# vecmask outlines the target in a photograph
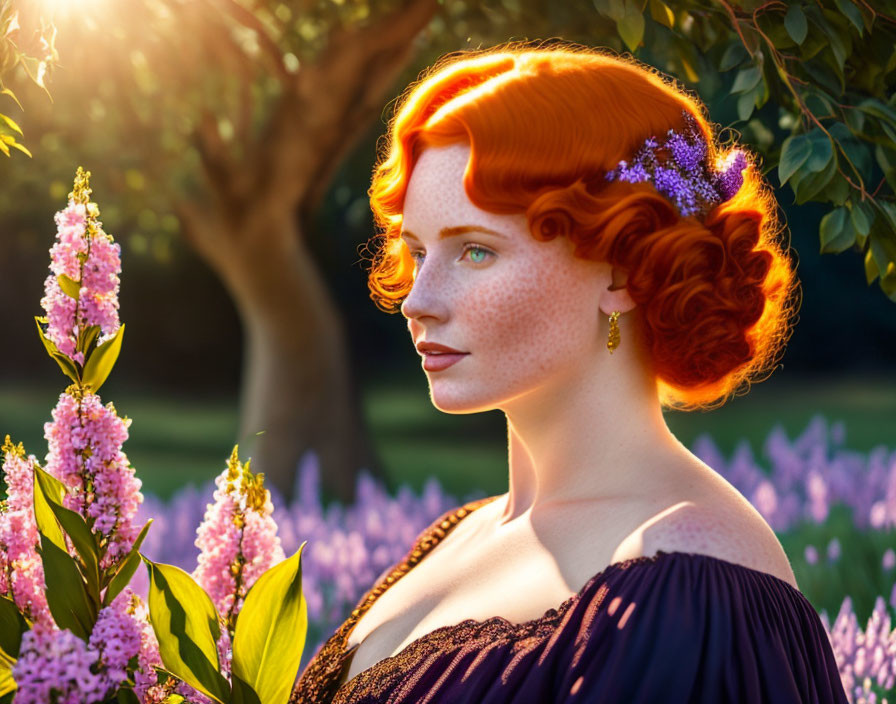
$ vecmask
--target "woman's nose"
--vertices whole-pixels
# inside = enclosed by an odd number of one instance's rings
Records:
[[[419,268],[410,292],[405,298],[401,306],[401,312],[407,318],[417,318],[428,317],[444,318],[447,312],[447,299],[445,290],[434,267],[424,265]]]

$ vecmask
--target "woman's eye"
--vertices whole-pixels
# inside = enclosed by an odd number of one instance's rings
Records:
[[[467,245],[464,250],[465,255],[468,251],[470,254],[470,260],[474,263],[481,263],[485,261],[488,256],[493,254],[491,251],[476,245]]]

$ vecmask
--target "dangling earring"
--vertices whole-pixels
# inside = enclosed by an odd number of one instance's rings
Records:
[[[618,323],[619,311],[614,311],[609,318],[609,338],[607,344],[607,348],[612,355],[614,351],[620,345],[620,333]]]

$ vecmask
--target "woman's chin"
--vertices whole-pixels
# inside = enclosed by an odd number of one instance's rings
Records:
[[[465,414],[489,411],[494,409],[495,405],[479,395],[456,393],[446,393],[439,389],[437,385],[430,384],[430,399],[434,407],[443,413],[458,414]]]

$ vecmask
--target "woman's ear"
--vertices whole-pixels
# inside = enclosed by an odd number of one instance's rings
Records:
[[[601,292],[599,306],[600,310],[608,316],[616,311],[624,314],[635,308],[636,304],[632,299],[626,287],[627,275],[627,270],[612,266],[612,281],[610,286],[605,290]]]

